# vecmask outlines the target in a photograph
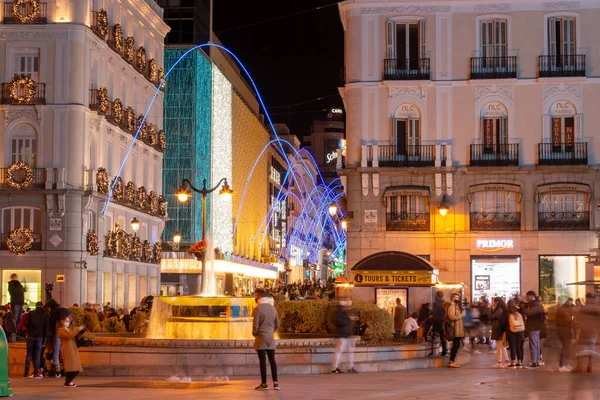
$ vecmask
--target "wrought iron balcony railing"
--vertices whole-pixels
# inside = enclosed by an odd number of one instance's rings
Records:
[[[435,149],[436,145],[409,145],[405,146],[389,145],[380,145],[378,148],[378,159],[380,167],[415,167],[434,166],[436,158]]]
[[[470,63],[470,79],[496,79],[517,78],[517,56],[504,56],[502,57],[472,57]]]
[[[482,144],[470,144],[470,166],[519,166],[519,144],[506,144],[489,146]]]
[[[15,90],[11,94],[12,82],[2,84],[2,104],[21,105],[42,105],[46,103],[45,94],[45,83],[35,83],[32,93],[29,92],[29,88],[24,84],[17,85]]]
[[[430,80],[430,58],[419,58],[417,59],[384,59],[384,80]]]
[[[586,77],[586,60],[585,55],[551,55],[549,56],[539,56],[539,77]]]
[[[47,170],[44,168],[32,168],[33,178],[31,182],[28,186],[24,187],[19,190],[43,189],[45,188],[47,177]],[[0,168],[0,189],[12,189],[8,175],[9,168]],[[26,170],[17,170],[13,172],[12,177],[13,182],[25,182],[26,176]]]
[[[47,15],[47,3],[45,2],[37,1],[38,8],[35,10],[29,2],[21,3],[16,9],[18,13],[14,13],[15,9],[14,4],[16,3],[12,1],[8,1],[4,3],[4,14],[3,23],[8,24],[45,24],[48,22]]]
[[[386,213],[386,231],[430,231],[430,213],[415,213],[395,212],[395,213]]]
[[[538,212],[538,230],[590,230],[590,213],[586,211],[587,212]]]
[[[509,230],[519,231],[521,227],[521,212],[470,212],[470,230],[473,231],[511,231]]]
[[[567,144],[563,143],[559,144],[549,143],[538,143],[538,149],[539,165],[588,165],[587,143],[583,142],[577,142],[575,143]]]

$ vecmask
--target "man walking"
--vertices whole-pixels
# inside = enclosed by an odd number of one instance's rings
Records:
[[[561,306],[557,307],[556,315],[555,319],[558,337],[562,345],[559,362],[559,372],[570,372],[571,368],[568,366],[571,350],[572,330],[573,316],[572,311],[573,307],[572,298],[569,297]]]
[[[43,377],[40,371],[40,366],[42,346],[48,335],[49,327],[49,318],[43,307],[43,303],[37,301],[35,310],[28,313],[26,322],[25,322],[27,329],[27,349],[25,365],[24,377],[32,377],[36,379],[40,379]],[[29,376],[29,369],[32,359],[33,358],[34,371],[33,375]]]
[[[274,305],[274,300],[262,289],[256,289],[255,294],[257,305],[253,312],[253,328],[252,333],[255,338],[255,348],[259,358],[261,378],[261,384],[254,389],[259,390],[268,390],[267,378],[266,361],[267,355],[271,368],[271,373],[275,390],[280,390],[277,373],[277,367],[275,357],[275,350],[276,344],[274,334],[279,328],[280,324],[278,313]]]
[[[333,356],[331,373],[336,374],[340,374],[344,373],[339,368],[339,363],[345,350],[348,354],[348,373],[359,373],[353,366],[354,358],[355,339],[352,336],[352,321],[358,318],[355,316],[349,316],[349,312],[351,304],[351,300],[347,299],[342,299],[334,310],[333,321],[336,327],[336,331],[335,350]]]
[[[531,356],[531,363],[525,368],[534,369],[539,367],[540,359],[540,332],[544,322],[543,318],[544,311],[541,305],[537,299],[534,291],[527,291],[527,302],[523,308],[523,314],[527,316],[526,327],[529,334],[529,345]]]
[[[444,322],[446,319],[446,311],[444,307],[444,293],[441,291],[437,291],[436,295],[436,299],[434,303],[432,313],[433,317],[432,334],[431,340],[432,342],[432,349],[429,356],[434,356],[434,350],[433,345],[435,338],[436,334],[439,335],[441,343],[442,349],[441,357],[445,357],[447,353],[447,347],[446,340],[444,332]]]
[[[15,317],[16,326],[18,327],[20,323],[22,315],[23,307],[25,301],[24,296],[25,290],[24,286],[20,283],[18,279],[17,274],[13,273],[11,276],[11,279],[8,283],[8,289],[10,297],[10,301],[11,309]]]
[[[394,310],[394,316],[393,314],[394,322],[394,328],[395,336],[394,334],[395,339],[399,339],[402,333],[402,328],[406,319],[407,315],[407,311],[406,307],[402,305],[400,298],[396,298],[396,306]]]

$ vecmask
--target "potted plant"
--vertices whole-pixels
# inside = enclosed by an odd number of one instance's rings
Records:
[[[205,253],[206,255],[207,246],[206,239],[205,241],[204,239],[197,242],[187,250],[187,252],[194,255],[198,261],[203,261],[204,259]]]

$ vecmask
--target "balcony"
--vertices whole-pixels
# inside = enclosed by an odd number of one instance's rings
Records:
[[[519,166],[519,145],[515,144],[493,145],[492,147],[481,144],[470,144],[470,166]]]
[[[470,212],[470,231],[519,231],[521,227],[521,212]]]
[[[91,23],[90,25],[92,30],[97,36],[103,40],[105,40],[108,33],[107,15],[105,11],[92,11],[91,16]]]
[[[586,77],[586,72],[585,55],[554,55],[550,56],[539,56],[539,78],[552,77]]]
[[[503,57],[472,57],[470,63],[470,79],[506,79],[511,78],[516,79],[517,75],[517,56],[505,56]]]
[[[430,58],[420,58],[418,59],[384,59],[384,80],[430,80]]]
[[[398,212],[396,213],[386,213],[386,231],[430,231],[430,213],[408,213]]]
[[[33,175],[33,179],[31,183],[27,186],[21,189],[17,189],[12,186],[9,182],[8,176],[7,176],[9,168],[0,168],[0,189],[26,190],[31,189],[43,189],[46,187],[47,175],[47,170],[44,168],[32,168]],[[15,171],[12,175],[13,182],[24,182],[26,178],[26,171],[21,169]]]
[[[581,142],[577,142],[575,143],[567,144],[563,143],[559,144],[547,143],[538,143],[538,149],[539,165],[588,165],[587,143]]]
[[[18,84],[13,94],[11,94],[11,88],[13,84],[12,82],[2,84],[2,104],[19,105],[42,105],[46,103],[45,94],[45,83],[34,83],[33,89],[30,93],[30,90],[26,84]]]
[[[422,167],[435,166],[436,154],[435,145],[409,145],[404,147],[400,147],[396,145],[378,145],[378,159],[380,167]]]
[[[538,212],[538,230],[590,230],[590,213],[586,211],[587,212]]]
[[[36,11],[30,4],[26,3],[23,4],[17,8],[17,13],[14,12],[14,2],[4,2],[4,16],[3,23],[8,24],[47,24],[47,2],[37,2],[39,8]]]
[[[42,235],[39,233],[32,232],[33,241],[32,246],[30,251],[39,251],[43,250],[42,245]],[[10,250],[7,241],[8,243],[8,238],[10,234],[11,233],[4,233],[0,235],[0,250]]]

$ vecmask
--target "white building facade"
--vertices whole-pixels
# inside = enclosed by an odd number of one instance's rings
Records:
[[[54,284],[53,297],[62,304],[109,303],[119,307],[133,307],[146,295],[159,293],[161,248],[160,237],[164,224],[166,204],[162,195],[162,165],[165,136],[163,130],[163,93],[159,93],[142,127],[139,139],[132,145],[135,132],[155,93],[163,73],[163,42],[169,28],[162,20],[162,9],[152,0],[74,0],[22,1],[4,1],[0,18],[0,74],[3,78],[0,131],[3,169],[0,180],[0,201],[2,224],[0,251],[2,270],[2,303],[7,302],[6,283],[14,271],[28,286],[27,301],[46,300],[45,285]],[[110,187],[114,187],[110,202],[104,211]]]
[[[342,1],[339,11],[345,31],[345,87],[341,89],[346,109],[347,156],[345,169],[340,170],[348,198],[348,267],[366,257],[382,251],[401,251],[425,257],[440,270],[439,279],[445,283],[465,283],[467,296],[505,295],[532,290],[539,292],[547,303],[564,296],[583,297],[587,287],[567,284],[599,278],[594,262],[598,246],[597,231],[600,225],[598,172],[600,153],[597,128],[600,124],[600,114],[596,112],[600,99],[600,57],[597,44],[600,7],[596,1],[561,2],[525,1],[480,2],[374,1]],[[449,209],[443,217],[438,210]]]

